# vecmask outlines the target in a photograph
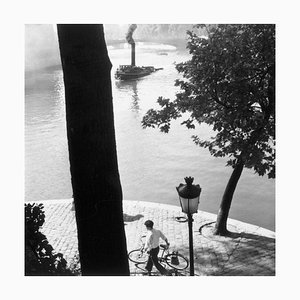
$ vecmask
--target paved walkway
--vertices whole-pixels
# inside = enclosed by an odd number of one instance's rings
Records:
[[[260,227],[229,219],[228,224],[228,229],[235,234],[232,238],[227,237],[213,236],[212,231],[216,215],[200,211],[194,215],[193,229],[195,264],[195,275],[204,276],[243,276],[258,275],[275,276],[275,233]],[[171,244],[171,251],[176,249],[185,256],[189,258],[188,239],[188,223],[179,223],[174,219],[179,216],[184,216],[180,207],[155,203],[136,201],[123,201],[123,207],[127,244],[128,251],[139,247],[140,242],[139,238],[146,232],[143,224],[145,220],[152,219],[156,227],[163,231]],[[75,216],[72,210],[72,199],[52,200],[43,201],[46,218],[42,231],[46,236],[56,252],[61,252],[69,263],[78,252]],[[131,275],[140,275],[143,271],[130,262]]]

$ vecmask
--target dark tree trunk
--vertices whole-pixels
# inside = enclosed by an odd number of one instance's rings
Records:
[[[102,25],[73,25],[58,25],[59,44],[64,77],[66,106],[67,131],[71,176],[76,215],[81,270],[83,275],[129,275],[125,233],[123,220],[122,193],[118,169],[114,125],[111,83],[111,65],[108,55]]]
[[[244,164],[241,160],[236,165],[227,184],[221,203],[219,210],[215,227],[214,234],[219,235],[226,235],[230,232],[227,229],[227,221],[231,204],[232,202],[233,195],[240,177],[243,170]]]
[[[235,191],[237,184],[239,180],[244,167],[245,162],[244,162],[243,158],[248,149],[259,139],[262,132],[266,123],[267,123],[270,116],[270,112],[266,112],[265,118],[266,118],[262,125],[252,132],[246,147],[242,152],[227,184],[221,203],[219,210],[215,227],[214,234],[219,235],[227,235],[230,233],[227,229],[227,221],[232,201],[233,195]]]

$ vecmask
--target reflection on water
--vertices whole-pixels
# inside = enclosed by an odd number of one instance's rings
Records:
[[[125,90],[130,94],[132,95],[132,105],[131,107],[133,112],[137,113],[140,111],[139,102],[138,91],[137,87],[138,83],[138,80],[132,80],[124,81],[116,80],[115,83],[116,88],[120,90],[124,89]]]
[[[125,47],[114,47],[109,49],[109,55],[113,65],[112,72],[112,86],[118,161],[124,199],[159,202],[168,204],[179,205],[176,188],[186,175],[195,177],[195,183],[199,183],[202,188],[200,203],[200,209],[213,213],[217,213],[221,197],[232,169],[225,167],[226,159],[211,157],[207,150],[195,146],[190,137],[194,133],[203,138],[211,136],[211,130],[203,124],[195,130],[189,130],[180,125],[180,120],[173,121],[170,133],[165,134],[156,129],[142,129],[141,124],[142,117],[148,109],[157,107],[156,100],[160,96],[172,99],[178,90],[174,85],[174,81],[179,76],[175,68],[174,62],[186,61],[189,55],[185,52],[177,51],[164,45],[151,45],[148,48],[145,42],[142,49],[137,47],[136,52],[136,65],[152,65],[163,69],[140,79],[126,82],[116,81],[113,76],[116,69],[120,64],[130,64],[130,49]],[[25,200],[36,200],[70,198],[72,194],[70,179],[66,132],[63,78],[61,70],[55,69],[26,74],[25,125]],[[229,217],[258,225],[274,230],[274,218],[275,194],[274,181],[254,175],[252,171],[246,169],[243,173],[237,188]]]
[[[62,73],[61,69],[41,72],[26,74],[25,91],[25,200],[38,200],[68,197],[72,195],[71,190],[68,155],[66,133],[64,91]]]

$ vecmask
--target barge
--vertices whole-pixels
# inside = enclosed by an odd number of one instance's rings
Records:
[[[115,78],[121,80],[130,80],[135,79],[146,76],[156,71],[164,69],[162,68],[156,68],[152,66],[136,66],[135,63],[135,43],[132,37],[133,31],[137,28],[136,24],[131,24],[127,33],[126,38],[127,42],[131,45],[131,65],[120,65],[117,69],[115,73]]]

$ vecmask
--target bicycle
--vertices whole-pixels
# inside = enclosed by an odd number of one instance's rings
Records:
[[[158,259],[159,263],[168,265],[172,270],[176,277],[177,276],[179,271],[183,271],[188,268],[189,264],[189,263],[188,259],[183,256],[182,254],[178,253],[178,251],[174,251],[170,252],[169,249],[168,245],[162,244],[160,244],[160,255],[158,255]],[[148,260],[148,254],[142,249],[144,249],[144,245],[143,238],[145,238],[145,236],[140,237],[141,243],[141,247],[137,249],[133,250],[128,253],[128,258],[131,262],[135,263],[136,266],[139,267],[139,265],[146,264]]]

